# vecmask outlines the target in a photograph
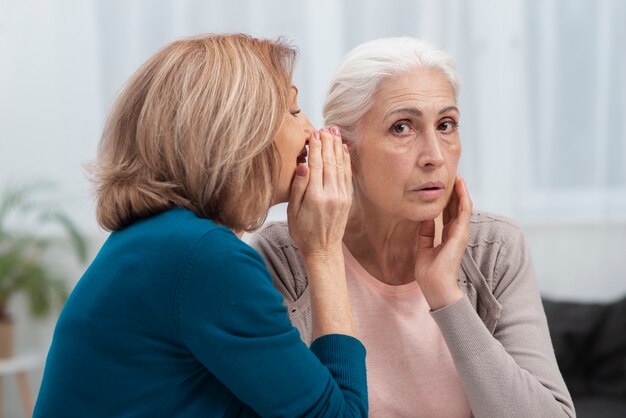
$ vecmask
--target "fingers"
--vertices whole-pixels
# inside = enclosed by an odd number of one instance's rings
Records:
[[[351,181],[352,175],[350,163],[350,157],[347,148],[342,143],[340,132],[338,128],[334,127],[332,129],[324,128],[314,132],[313,138],[309,142],[309,158],[310,178],[309,182],[311,187],[324,190],[337,191],[342,195],[346,195],[351,194],[352,190]]]
[[[336,181],[338,192],[339,190],[340,195],[345,196],[346,194],[346,187],[344,177],[344,150],[339,129],[337,127],[333,127],[329,129],[333,137],[333,146],[336,165],[335,181]]]
[[[459,209],[459,189],[463,187],[463,181],[461,177],[457,175],[454,182],[453,186],[453,190],[450,197],[448,204],[444,213],[444,224],[452,221],[458,217]]]
[[[472,201],[469,196],[465,182],[461,177],[457,177],[454,183],[454,204],[451,208],[451,216],[459,220],[462,225],[469,225],[472,215]]]
[[[310,187],[319,190],[323,189],[323,173],[322,150],[322,144],[319,131],[315,130],[309,141],[308,160],[308,165],[310,172],[309,183]]]
[[[449,235],[454,235],[454,241],[460,256],[465,250],[470,235],[469,226],[471,221],[472,211],[472,203],[465,183],[463,179],[457,177],[455,191],[456,199],[458,203],[455,207],[455,214],[456,218],[454,218],[449,231]]]
[[[339,129],[335,127],[329,129],[333,137],[333,145],[337,171],[343,170],[344,162],[344,150]]]
[[[305,164],[299,164],[296,169],[294,178],[292,182],[291,191],[287,210],[288,212],[288,216],[293,216],[298,213],[302,204],[309,181],[309,177],[310,171]]]
[[[444,209],[442,218],[443,222],[442,241],[445,242],[448,240],[448,236],[451,223],[456,219],[457,212],[456,207],[458,204],[457,193],[456,195],[457,184],[460,178],[458,174],[453,185],[453,190],[446,206]]]
[[[347,144],[344,144],[338,127],[332,127],[330,131],[334,138],[334,148],[337,172],[336,175],[337,187],[341,196],[348,198],[351,198],[352,194],[352,170],[349,150]]]
[[[335,191],[338,189],[337,180],[337,159],[335,153],[335,144],[334,146],[335,139],[328,128],[323,128],[319,131],[322,144],[323,176],[323,188],[331,191]]]
[[[348,197],[352,197],[352,175],[351,158],[349,149],[347,144],[343,144],[343,156],[344,160],[343,175],[344,176],[343,180],[345,185],[345,189]]]
[[[471,220],[472,206],[471,200],[469,196],[465,182],[458,174],[454,183],[454,188],[448,203],[444,209],[443,214],[443,223],[444,227],[442,233],[442,238],[444,242],[448,240],[450,229],[456,224],[467,226]]]
[[[473,205],[464,179],[457,177],[455,191],[456,197],[459,203],[456,205],[456,211],[455,215],[464,223],[469,223],[471,219]]]

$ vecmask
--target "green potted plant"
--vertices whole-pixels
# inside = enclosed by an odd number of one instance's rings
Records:
[[[51,190],[51,185],[47,183],[34,184],[8,187],[0,196],[0,359],[12,356],[13,340],[13,322],[7,310],[9,301],[16,293],[22,293],[28,302],[30,314],[35,318],[45,317],[66,301],[69,291],[66,283],[53,260],[52,250],[62,251],[68,246],[79,262],[84,263],[87,257],[87,248],[86,241],[72,220],[61,210],[50,202],[43,193]],[[57,235],[61,230],[61,238]]]

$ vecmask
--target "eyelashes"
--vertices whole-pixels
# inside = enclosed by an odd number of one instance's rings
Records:
[[[408,134],[413,130],[410,121],[404,120],[403,120],[395,122],[390,128],[389,131],[393,134],[400,136],[404,136]]]
[[[450,129],[442,129],[447,132],[445,133],[450,133],[455,131],[459,126],[458,122],[457,122],[453,120],[449,119],[444,121],[438,126],[441,127],[448,124],[449,128]]]
[[[392,124],[388,131],[395,136],[404,137],[413,134],[416,130],[411,121],[409,120],[399,120]],[[457,130],[459,126],[458,122],[452,119],[446,119],[437,124],[437,130],[445,134],[449,134],[453,133]]]

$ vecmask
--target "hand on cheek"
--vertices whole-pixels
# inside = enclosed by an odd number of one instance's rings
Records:
[[[431,220],[421,222],[418,241],[417,260],[415,268],[415,277],[432,311],[436,310],[456,302],[464,296],[457,283],[460,265],[469,237],[469,227],[472,211],[472,203],[463,178],[457,177],[454,184],[454,189],[449,201],[443,212],[443,229],[441,246],[434,246],[435,232],[435,221]]]

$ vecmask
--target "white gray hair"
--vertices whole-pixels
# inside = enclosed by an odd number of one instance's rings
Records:
[[[349,52],[339,67],[330,86],[323,109],[324,126],[336,126],[340,128],[343,138],[349,143],[354,144],[360,136],[358,129],[360,121],[373,105],[373,97],[382,83],[395,76],[420,68],[427,68],[439,71],[450,82],[456,100],[460,87],[460,83],[455,63],[450,55],[427,41],[409,37],[396,37],[373,40],[359,45]]]

